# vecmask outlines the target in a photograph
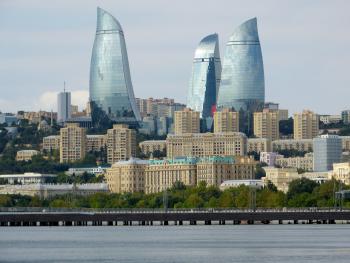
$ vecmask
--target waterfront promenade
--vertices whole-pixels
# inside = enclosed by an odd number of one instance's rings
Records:
[[[0,226],[71,226],[132,225],[192,225],[203,224],[207,225],[216,224],[268,224],[272,223],[279,224],[323,224],[350,223],[350,210],[305,208],[306,209],[259,209],[251,210],[229,209],[129,209],[61,209],[39,208],[0,208]]]

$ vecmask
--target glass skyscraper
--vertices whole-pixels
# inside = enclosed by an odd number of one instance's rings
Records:
[[[192,110],[200,112],[201,118],[206,118],[212,116],[212,112],[216,105],[217,95],[219,90],[221,70],[221,64],[219,50],[218,34],[213,34],[207,36],[201,40],[195,52],[193,63],[192,71],[187,100],[187,107],[191,108]]]
[[[226,47],[221,76],[221,82],[218,97],[217,109],[230,108],[240,112],[241,124],[241,130],[249,134],[251,131],[251,117],[253,112],[262,109],[265,98],[264,72],[262,55],[257,27],[257,19],[253,18],[240,25],[233,33],[226,45]]]
[[[313,170],[316,172],[325,172],[333,169],[333,163],[337,163],[341,162],[342,154],[342,141],[340,137],[336,135],[332,135],[326,134],[328,135],[322,135],[313,139],[313,149],[314,153],[313,158]]]
[[[97,25],[95,38],[92,52],[90,72],[90,99],[93,122],[97,125],[103,120],[108,120],[119,123],[124,123],[132,125],[137,125],[140,120],[140,114],[136,104],[131,79],[128,59],[124,35],[122,28],[118,21],[110,14],[101,8],[97,8]]]

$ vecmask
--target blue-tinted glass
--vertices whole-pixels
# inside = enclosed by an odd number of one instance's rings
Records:
[[[90,72],[90,100],[112,120],[117,122],[128,123],[134,123],[140,121],[140,115],[136,103],[133,91],[126,48],[123,31],[118,21],[111,15],[99,7],[97,10],[97,26],[95,39],[92,54]]]
[[[233,108],[237,111],[241,110],[254,112],[264,102],[265,98],[264,75],[263,62],[262,55],[257,28],[257,23],[256,18],[244,22],[231,36],[226,46],[225,55],[223,63],[223,68],[221,76],[221,81],[218,98],[218,108]]]
[[[221,68],[221,64],[219,51],[218,34],[212,34],[201,40],[198,47],[195,52],[195,56],[193,62],[192,74],[190,82],[187,100],[187,107],[199,112],[200,112],[202,119],[211,116],[212,109],[216,104],[216,100],[220,82]]]

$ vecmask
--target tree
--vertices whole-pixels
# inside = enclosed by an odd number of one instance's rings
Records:
[[[294,197],[299,194],[303,193],[307,193],[311,194],[313,191],[318,185],[317,183],[309,179],[302,177],[304,178],[297,179],[292,181],[289,185],[288,191],[287,194],[287,198],[290,199]]]

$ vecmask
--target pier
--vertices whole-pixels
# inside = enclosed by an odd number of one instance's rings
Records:
[[[222,209],[176,209],[172,210],[154,209],[134,209],[130,210],[120,209],[109,209],[96,210],[88,209],[55,209],[37,208],[33,209],[25,208],[21,209],[15,208],[0,208],[0,226],[87,226],[118,226],[147,225],[194,225],[257,224],[323,224],[350,223],[350,210],[339,210],[331,209],[327,210],[309,209],[286,209],[278,210],[274,209],[254,210]]]

